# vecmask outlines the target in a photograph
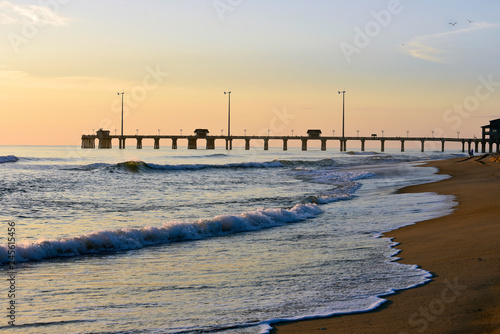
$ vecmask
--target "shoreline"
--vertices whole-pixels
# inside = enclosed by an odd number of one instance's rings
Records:
[[[428,162],[421,167],[437,167],[440,174],[446,174],[452,177],[444,180],[402,188],[397,192],[404,193],[433,192],[446,195],[454,195],[458,203],[452,214],[421,222],[382,234],[399,243],[395,248],[400,249],[398,263],[415,264],[433,274],[430,281],[417,287],[398,291],[394,294],[384,297],[387,301],[373,311],[299,321],[284,322],[272,324],[272,333],[399,333],[500,333],[500,223],[500,163],[491,161],[491,154],[470,158],[458,158]]]

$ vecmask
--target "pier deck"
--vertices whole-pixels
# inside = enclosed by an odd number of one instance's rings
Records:
[[[170,135],[98,135],[82,135],[82,148],[96,148],[95,141],[98,140],[98,148],[104,149],[108,149],[112,148],[112,140],[118,140],[118,147],[123,149],[127,140],[135,140],[137,149],[142,149],[143,140],[153,140],[154,148],[160,149],[160,140],[171,140],[171,149],[177,149],[179,139],[187,141],[187,145],[188,149],[197,149],[199,140],[206,141],[205,149],[215,149],[216,140],[225,142],[226,149],[232,149],[233,141],[244,141],[246,150],[250,149],[252,141],[263,147],[264,150],[269,150],[269,141],[282,141],[283,150],[288,150],[288,141],[300,141],[302,150],[307,151],[309,141],[321,141],[321,150],[326,150],[328,142],[338,142],[336,146],[340,148],[340,151],[346,151],[348,141],[350,142],[354,141],[359,142],[360,151],[365,151],[365,146],[366,142],[378,141],[380,144],[380,151],[384,152],[386,142],[400,142],[401,152],[404,152],[406,142],[420,142],[421,151],[424,152],[425,143],[434,142],[440,144],[441,149],[444,153],[446,143],[462,143],[462,152],[469,152],[473,149],[477,152],[500,152],[500,143],[478,138],[448,138],[426,137],[380,137],[376,136],[364,137],[358,137],[320,136],[316,137],[306,136],[229,136]]]

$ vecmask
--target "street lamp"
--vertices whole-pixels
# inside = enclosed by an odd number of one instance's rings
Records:
[[[122,100],[121,117],[121,136],[119,140],[120,143],[119,148],[122,149],[124,145],[123,130],[123,98],[124,92],[120,93],[121,92],[116,93],[119,95],[121,94],[122,96]],[[123,140],[123,144],[122,142]]]
[[[120,93],[119,92],[116,94],[120,95],[121,93],[122,97],[122,101],[121,116],[121,135],[123,138],[123,98],[124,92]]]
[[[357,137],[359,137],[359,130],[357,130]]]
[[[332,130],[332,136],[334,137],[335,130]]]
[[[345,115],[345,92],[347,91],[343,90],[345,91],[338,91],[338,93],[343,95],[343,107],[342,124],[342,138],[344,138],[344,125],[345,121],[344,123]]]
[[[459,140],[460,131],[457,131],[457,137]]]
[[[223,129],[221,129],[221,136],[223,136]]]
[[[183,129],[180,129],[180,134],[182,137],[182,133]]]
[[[230,135],[230,97],[231,91],[227,91],[229,92],[224,92],[224,94],[228,94],[228,138]]]
[[[138,136],[138,133],[139,129],[136,129],[136,136]]]
[[[270,129],[267,130],[268,134],[268,138],[270,134]]]
[[[407,139],[409,136],[409,130],[405,131],[407,132]]]
[[[158,129],[158,135],[160,136],[161,129]]]
[[[292,138],[293,136],[294,130],[292,128],[291,130]]]
[[[244,129],[244,134],[246,138],[247,129]]]
[[[92,129],[92,134],[95,135],[95,129]]]
[[[434,139],[434,132],[436,131],[432,131],[432,136]]]
[[[382,136],[383,138],[384,136],[384,130],[381,130]]]

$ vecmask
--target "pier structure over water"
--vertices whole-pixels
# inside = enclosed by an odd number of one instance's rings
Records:
[[[320,141],[321,145],[321,150],[325,151],[331,142],[335,143],[334,146],[339,147],[340,151],[347,151],[347,142],[358,142],[361,151],[365,151],[365,146],[367,142],[379,142],[381,152],[385,152],[385,146],[387,142],[400,142],[401,152],[405,152],[405,146],[407,142],[420,142],[421,152],[424,152],[425,144],[430,142],[437,143],[444,153],[446,143],[462,143],[462,152],[470,152],[472,148],[476,152],[488,153],[500,152],[500,141],[497,137],[493,142],[492,138],[448,138],[426,137],[381,137],[375,136],[365,137],[355,136],[349,137],[321,136],[321,131],[317,130],[309,130],[307,136],[231,136],[217,135],[213,136],[209,135],[209,131],[205,129],[197,129],[194,135],[110,135],[109,131],[100,129],[95,135],[83,135],[81,148],[92,149],[96,147],[95,143],[98,139],[98,148],[103,149],[111,149],[113,140],[117,140],[119,149],[125,149],[127,140],[135,142],[137,149],[142,149],[144,140],[153,141],[153,145],[154,149],[160,149],[160,141],[170,141],[171,149],[177,149],[180,140],[187,141],[187,149],[198,149],[199,142],[205,141],[205,149],[215,149],[216,145],[216,141],[222,141],[225,145],[227,149],[232,149],[233,141],[239,141],[244,142],[246,150],[249,150],[252,142],[262,146],[264,150],[269,150],[269,141],[281,141],[283,150],[287,150],[290,141],[297,141],[301,143],[301,147],[303,151],[307,151],[309,141]]]

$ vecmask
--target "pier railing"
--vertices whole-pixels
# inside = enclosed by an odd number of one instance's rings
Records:
[[[251,141],[260,141],[259,145],[263,145],[263,150],[269,150],[269,141],[282,141],[283,150],[288,150],[288,141],[300,141],[303,152],[307,150],[309,141],[320,141],[321,145],[321,150],[326,150],[329,142],[337,142],[336,146],[340,148],[340,151],[346,151],[347,147],[347,142],[359,142],[360,151],[365,151],[365,146],[366,142],[378,141],[380,144],[380,151],[384,153],[386,142],[400,142],[401,152],[405,152],[405,144],[408,142],[420,142],[421,151],[424,152],[425,144],[431,142],[441,143],[441,151],[445,151],[445,144],[453,142],[462,144],[462,152],[470,152],[473,147],[476,153],[481,150],[482,153],[500,151],[500,143],[491,141],[487,139],[471,138],[448,138],[426,137],[380,137],[376,136],[364,137],[351,137],[319,136],[315,137],[307,136],[219,136],[175,135],[111,135],[107,136],[87,135],[83,135],[81,148],[96,148],[96,138],[98,142],[97,148],[108,149],[113,148],[112,144],[113,140],[118,140],[118,147],[124,149],[127,140],[135,140],[137,150],[142,148],[143,144],[143,140],[153,140],[153,145],[155,149],[160,149],[160,140],[170,140],[172,149],[177,149],[179,140],[183,140],[187,141],[187,149],[198,149],[198,141],[206,141],[205,149],[215,149],[216,145],[216,141],[224,141],[227,149],[232,149],[233,141],[244,141],[246,150],[249,150],[251,146]]]

